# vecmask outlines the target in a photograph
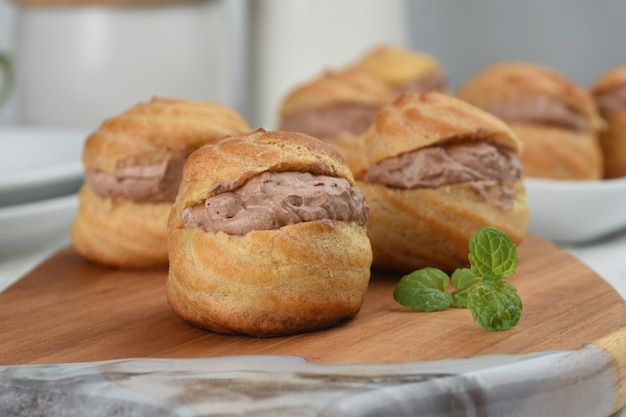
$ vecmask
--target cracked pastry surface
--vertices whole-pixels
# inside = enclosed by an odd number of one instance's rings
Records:
[[[591,95],[584,89],[554,69],[527,62],[507,61],[487,66],[464,83],[457,92],[458,97],[497,116],[507,123],[524,144],[524,151],[521,156],[525,174],[530,177],[578,180],[593,180],[601,178],[603,174],[603,162],[598,137],[601,120]]]
[[[279,110],[279,123],[278,130],[300,132],[310,135],[330,144],[342,153],[351,167],[354,159],[361,158],[361,148],[360,137],[370,126],[379,109],[393,100],[395,93],[388,85],[376,78],[362,71],[327,71],[319,76],[294,88],[284,99]]]
[[[191,152],[206,143],[218,140],[224,136],[248,132],[250,128],[245,120],[231,109],[212,103],[160,98],[154,98],[147,102],[137,104],[119,115],[107,119],[86,140],[82,156],[86,180],[79,194],[78,211],[70,231],[73,246],[80,255],[94,262],[115,267],[141,268],[167,265],[167,219],[181,180],[184,161]]]
[[[369,281],[372,253],[364,224],[369,211],[346,163],[335,149],[321,141],[303,133],[260,130],[205,146],[193,153],[186,162],[181,187],[168,222],[170,265],[167,287],[168,300],[173,310],[186,321],[215,332],[241,334],[265,337],[305,332],[333,326],[358,313]]]
[[[355,70],[364,72],[382,81],[393,89],[395,95],[397,96],[403,93],[412,93],[436,91],[443,91],[447,89],[447,84],[443,67],[435,57],[427,53],[393,45],[381,45],[368,51],[348,66],[348,70]]]
[[[605,128],[600,131],[600,143],[604,159],[604,178],[617,178],[626,176],[626,66],[619,66],[609,69],[600,75],[591,88],[591,93],[605,122]]]
[[[372,244],[375,267],[410,271],[429,266],[449,271],[468,265],[468,241],[480,227],[490,225],[503,230],[518,244],[526,233],[529,217],[520,159],[521,143],[505,123],[488,113],[461,100],[442,93],[404,94],[392,104],[383,108],[364,138],[367,161],[355,171],[358,186],[363,192],[370,209],[370,217],[367,223],[368,235]]]

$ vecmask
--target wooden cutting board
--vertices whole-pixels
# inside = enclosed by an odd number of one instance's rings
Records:
[[[266,339],[215,334],[192,326],[178,318],[168,306],[165,295],[166,269],[142,271],[116,270],[91,264],[80,258],[72,248],[62,250],[0,294],[0,365],[96,361],[127,358],[179,358],[227,356],[241,354],[275,354],[300,356],[311,362],[320,364],[389,363],[471,357],[494,353],[519,354],[555,350],[574,350],[599,341],[617,360],[623,370],[626,356],[626,302],[613,288],[589,268],[553,244],[531,235],[517,248],[520,260],[517,273],[509,282],[517,287],[524,304],[522,318],[514,329],[502,332],[488,332],[479,328],[467,310],[453,308],[442,312],[426,313],[410,311],[395,303],[391,293],[401,275],[374,273],[360,313],[354,318],[332,329],[299,335]]]

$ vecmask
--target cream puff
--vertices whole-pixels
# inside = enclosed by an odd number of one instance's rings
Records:
[[[360,71],[328,71],[317,77],[294,88],[284,99],[279,110],[279,123],[278,130],[302,132],[317,138],[332,145],[346,158],[349,166],[361,157],[360,137],[371,124],[378,110],[392,101],[395,95],[392,89],[378,79]]]
[[[350,65],[348,70],[355,70],[364,72],[382,81],[392,88],[397,96],[403,93],[438,91],[446,91],[447,84],[442,64],[433,56],[427,53],[393,45],[382,45],[370,50]]]
[[[501,228],[517,245],[526,234],[529,216],[520,157],[521,143],[507,125],[496,117],[461,100],[439,92],[404,94],[380,111],[373,124],[363,137],[367,163],[357,168],[354,174],[370,208],[370,217],[367,223],[367,232],[373,248],[373,267],[409,271],[425,267],[434,267],[449,271],[468,266],[469,240],[480,227],[489,226]]]
[[[524,144],[524,151],[521,157],[526,176],[542,178],[566,180],[595,180],[603,177],[603,161],[598,136],[601,120],[592,97],[587,91],[556,70],[532,63],[513,61],[507,61],[488,66],[467,81],[457,92],[458,97],[497,116],[506,122]]]
[[[315,138],[298,132],[266,131],[261,129],[251,133],[228,138],[199,148],[186,160],[181,186],[168,221],[170,265],[167,283],[167,298],[172,309],[183,319],[195,325],[215,332],[265,337],[299,333],[330,327],[358,313],[369,282],[372,252],[365,228],[369,210],[359,189],[355,186],[351,171],[336,149]]]
[[[78,211],[70,231],[73,246],[80,255],[93,262],[114,267],[142,268],[168,265],[167,238],[167,219],[178,190],[185,158],[193,151],[205,144],[216,141],[226,136],[244,133],[251,130],[246,121],[234,111],[219,104],[161,98],[154,98],[147,102],[138,104],[119,115],[105,120],[98,129],[87,138],[82,157],[86,180],[79,193]]]
[[[601,74],[592,87],[591,91],[599,111],[605,122],[605,127],[600,134],[600,142],[604,158],[604,178],[626,177],[626,65],[612,68]]]

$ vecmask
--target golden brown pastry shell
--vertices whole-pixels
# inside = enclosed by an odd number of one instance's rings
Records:
[[[594,180],[601,179],[603,175],[603,160],[598,139],[596,133],[579,133],[556,127],[517,122],[512,122],[508,124],[524,144],[524,150],[521,156],[525,176],[530,177],[564,180]]]
[[[290,127],[286,122],[289,118],[296,117],[304,113],[315,112],[323,112],[335,109],[349,108],[362,109],[368,112],[374,112],[394,99],[396,94],[394,89],[381,80],[363,71],[356,69],[341,71],[328,71],[313,79],[294,88],[284,99],[279,109],[279,130],[302,130],[297,127]],[[341,131],[335,133],[317,137],[340,151],[351,167],[354,158],[359,158],[361,131]]]
[[[217,104],[164,98],[153,98],[147,102],[138,104],[119,115],[105,120],[98,129],[88,137],[83,150],[83,165],[87,171],[94,169],[111,173],[117,169],[130,166],[159,164],[169,158],[184,158],[194,150],[206,143],[219,140],[224,136],[248,132],[250,128],[245,120],[231,109]],[[134,268],[166,265],[168,261],[167,244],[167,221],[173,202],[154,203],[131,201],[120,198],[104,198],[96,195],[86,183],[79,194],[79,208],[71,230],[72,243],[78,252],[87,259],[109,266]]]
[[[617,67],[611,68],[601,74],[594,83],[591,89],[591,93],[594,95],[605,93],[613,90],[619,88],[626,86],[626,65],[618,66]]]
[[[168,262],[167,239],[167,222],[172,203],[135,203],[127,200],[103,198],[95,194],[88,185],[83,185],[79,193],[77,214],[70,228],[70,235],[73,247],[83,257],[99,264],[122,268],[143,268],[165,266]]]
[[[624,112],[615,112],[606,116],[606,130],[602,131],[600,135],[600,143],[604,157],[604,178],[611,178],[626,177],[626,111]]]
[[[463,84],[457,92],[457,96],[483,109],[490,109],[506,103],[531,101],[539,97],[545,98],[563,103],[568,107],[584,116],[587,120],[591,129],[596,130],[600,124],[600,119],[594,101],[587,91],[555,69],[529,62],[517,61],[505,61],[485,67]]]
[[[592,180],[601,178],[603,170],[602,156],[597,133],[603,124],[591,94],[556,70],[533,63],[513,61],[507,61],[486,67],[463,85],[458,92],[458,97],[488,111],[502,105],[513,103],[530,103],[538,99],[545,99],[564,104],[568,108],[584,117],[587,127],[584,132],[557,127],[542,123],[507,121],[524,145],[524,150],[521,156],[526,176],[542,178],[570,180]]]
[[[361,71],[327,71],[318,77],[294,88],[284,99],[280,106],[279,113],[281,118],[293,113],[304,110],[317,109],[348,103],[356,105],[371,107],[380,107],[392,101],[394,97],[394,91],[380,80]]]
[[[611,178],[626,177],[626,109],[622,110],[606,111],[603,114],[605,124],[600,133],[600,143],[604,159],[604,178]],[[620,89],[626,88],[626,65],[611,68],[600,75],[593,85],[591,91],[594,97]]]
[[[85,144],[82,158],[85,169],[96,169],[107,172],[113,172],[118,168],[139,165],[149,165],[161,163],[170,156],[185,157],[202,145],[230,135],[245,133],[251,130],[246,121],[236,112],[229,108],[215,103],[155,97],[147,102],[138,103],[121,114],[104,121],[98,129],[89,136]]]
[[[365,53],[351,65],[347,68],[362,71],[377,78],[396,89],[411,83],[425,76],[434,75],[443,76],[443,70],[442,66],[436,58],[429,54],[394,45],[381,45]]]
[[[356,315],[360,309],[369,280],[371,261],[371,248],[364,228],[354,223],[338,222],[307,222],[283,227],[278,230],[250,232],[244,236],[232,236],[222,232],[208,233],[196,228],[171,228],[169,233],[171,258],[167,289],[167,296],[172,309],[184,319],[198,326],[220,333],[237,333],[264,337],[298,333],[320,329],[335,325],[344,319]]]
[[[304,134],[292,132],[268,132],[260,130],[200,148],[189,157],[185,165],[183,182],[169,219],[168,234],[170,269],[167,286],[167,296],[172,309],[184,319],[198,326],[222,333],[239,333],[257,336],[274,336],[315,330],[334,325],[358,313],[369,281],[372,253],[365,227],[352,222],[322,221],[299,223],[274,230],[253,231],[241,236],[232,236],[223,232],[209,233],[183,224],[181,215],[184,208],[200,203],[212,195],[236,188],[251,177],[267,171],[296,171],[341,177],[354,184],[351,172],[337,151],[327,144]]]
[[[260,130],[223,140],[210,146],[204,146],[190,155],[185,164],[174,216],[179,216],[185,208],[198,203],[215,194],[237,188],[251,177],[266,171],[282,172],[287,171],[300,171],[320,175],[327,175],[344,178],[352,184],[354,180],[351,171],[338,151],[329,145],[308,135],[296,132],[270,131]]]
[[[472,187],[468,182],[435,188],[426,188],[403,190],[358,181],[357,184],[364,194],[370,208],[370,217],[367,224],[367,232],[371,242],[374,255],[373,267],[399,270],[407,272],[426,267],[435,267],[451,273],[455,268],[468,267],[469,240],[482,226],[492,226],[503,230],[518,245],[526,234],[529,220],[529,212],[526,200],[526,193],[522,180],[513,185],[517,193],[512,208],[508,210],[502,210],[487,203]]]
[[[352,134],[347,132],[343,132],[334,137],[322,139],[326,143],[327,143],[337,150],[343,157],[352,172],[363,164],[365,156],[364,144],[362,135]]]
[[[484,141],[519,154],[521,143],[509,126],[489,113],[457,98],[438,92],[405,94],[380,111],[375,122],[364,137],[366,156],[361,167],[355,170],[357,185],[361,189],[370,208],[370,216],[366,225],[374,254],[373,267],[410,271],[428,266],[450,271],[468,265],[469,240],[481,226],[494,226],[504,231],[518,244],[527,232],[529,215],[524,184],[521,179],[509,184],[515,191],[514,203],[509,210],[491,204],[468,182],[432,188],[401,189],[360,181],[370,164],[427,147],[473,141]],[[496,185],[495,193],[502,190]]]
[[[476,140],[486,141],[518,153],[521,151],[521,143],[506,124],[494,116],[470,104],[444,93],[443,92],[403,94],[392,103],[380,110],[373,124],[363,136],[363,148],[366,156],[353,164],[354,175],[358,179],[367,169],[370,163],[376,163],[388,158],[430,146],[461,141]]]

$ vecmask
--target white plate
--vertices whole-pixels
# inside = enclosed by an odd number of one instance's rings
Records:
[[[25,249],[37,246],[56,239],[63,239],[69,236],[69,228],[76,214],[78,198],[75,194],[45,200],[10,206],[0,207],[0,255],[18,252]]]
[[[74,128],[26,127],[9,126],[0,128],[0,206],[23,203],[77,192],[83,181],[83,171],[81,163],[81,156],[84,142],[88,134],[87,130]]]
[[[530,216],[529,232],[555,242],[570,243],[581,243],[591,241],[626,228],[626,178],[597,181],[563,181],[528,178],[525,180]]]

